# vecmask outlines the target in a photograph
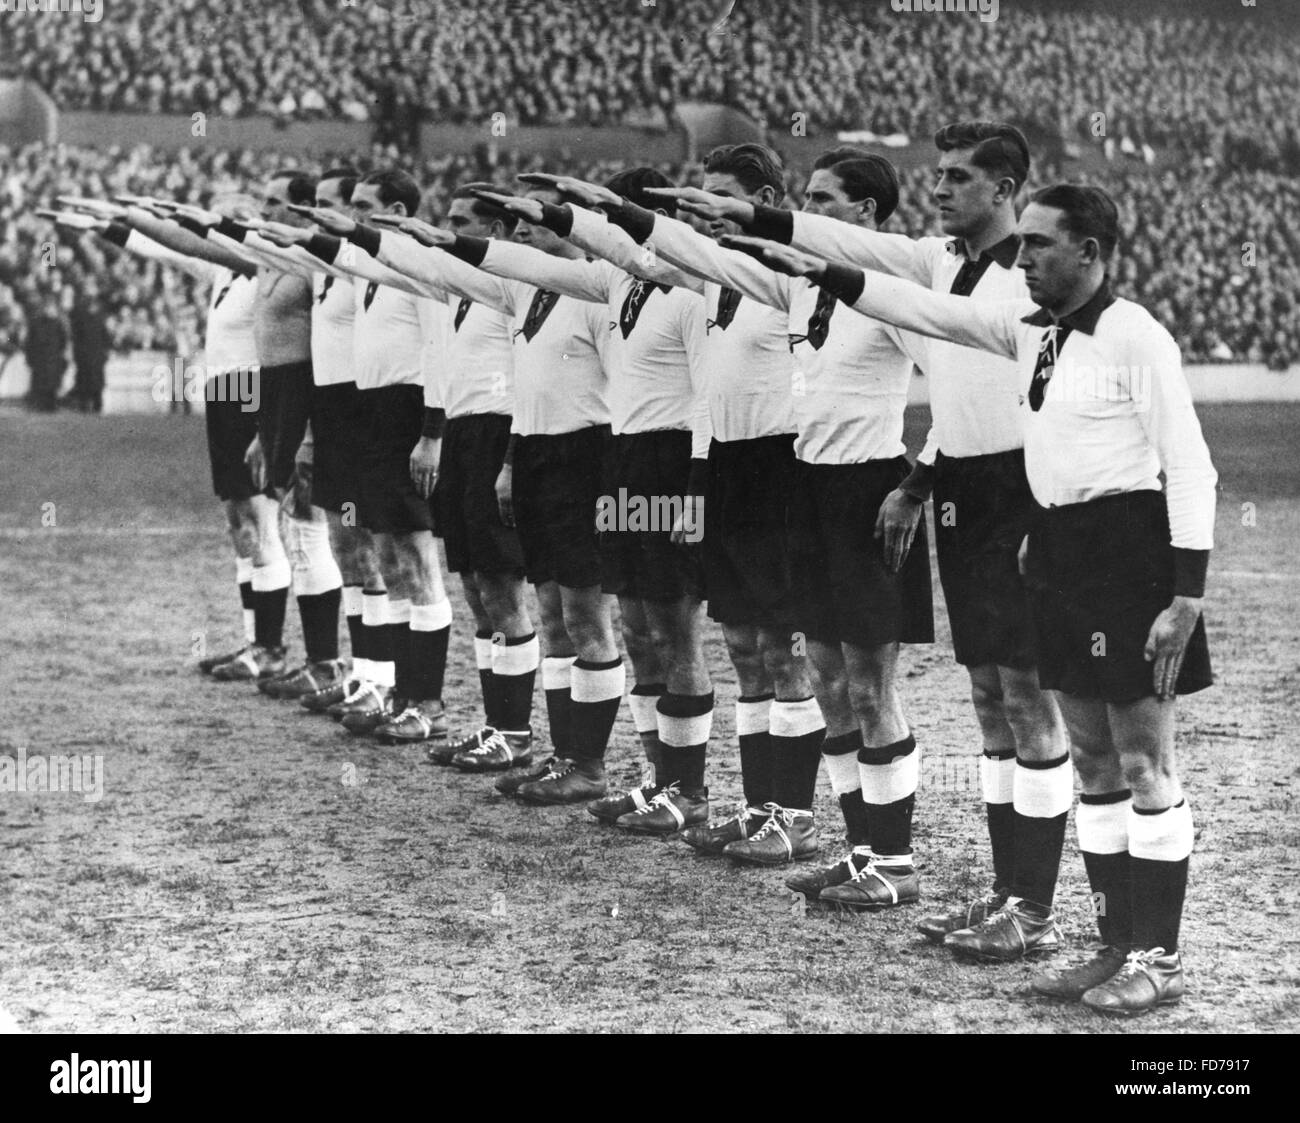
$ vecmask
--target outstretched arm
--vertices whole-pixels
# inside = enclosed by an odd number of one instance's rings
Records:
[[[417,219],[391,215],[391,220],[381,223],[386,229],[381,233],[373,254],[379,262],[423,285],[480,303],[509,315],[515,314],[516,290],[512,282],[486,274],[450,251],[456,241],[455,235]]]

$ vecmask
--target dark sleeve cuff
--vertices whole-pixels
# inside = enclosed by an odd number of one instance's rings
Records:
[[[790,244],[793,234],[793,212],[780,208],[755,203],[753,221],[746,226],[746,232],[750,235],[785,244]]]
[[[929,499],[933,490],[935,475],[935,470],[934,466],[917,461],[909,474],[899,485],[899,489],[917,501],[923,503]]]
[[[691,459],[687,486],[689,494],[700,497],[704,496],[707,477],[707,459]]]
[[[371,256],[377,258],[379,253],[381,237],[379,229],[359,224],[347,235],[347,240],[358,246]]]
[[[838,263],[827,263],[822,275],[816,282],[821,288],[831,293],[847,305],[851,305],[862,295],[865,279],[863,272],[855,267]]]
[[[572,212],[568,206],[559,206],[552,204],[542,203],[543,211],[541,224],[563,237],[568,237],[572,230],[573,220]]]
[[[123,223],[111,222],[105,229],[99,232],[104,239],[124,249],[132,229]]]
[[[472,236],[458,235],[454,243],[447,247],[447,251],[459,259],[473,266],[477,267],[481,265],[484,259],[490,243],[488,239]]]
[[[639,244],[643,244],[652,236],[655,220],[655,213],[624,199],[619,206],[610,206],[603,208],[608,216],[610,222],[624,230]]]
[[[237,242],[243,243],[248,232],[248,228],[224,216],[215,229],[219,233]],[[202,236],[206,236],[207,230],[195,231]]]
[[[1193,598],[1204,597],[1210,551],[1174,547],[1174,595]]]
[[[342,243],[337,237],[320,233],[314,233],[306,245],[307,251],[327,264],[332,264],[336,258]]]
[[[206,238],[209,231],[210,227],[197,221],[182,215],[176,215],[173,220],[188,232],[195,235],[200,238]]]
[[[441,439],[445,430],[446,416],[445,411],[442,407],[436,408],[424,407],[421,437],[429,439]]]

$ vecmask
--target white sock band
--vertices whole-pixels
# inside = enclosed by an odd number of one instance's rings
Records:
[[[270,592],[288,588],[291,580],[291,572],[288,560],[283,555],[278,559],[274,560],[265,565],[255,567],[251,576],[252,589],[256,592]]]
[[[1157,814],[1141,814],[1131,807],[1128,821],[1129,841],[1128,849],[1131,857],[1157,861],[1174,862],[1183,860],[1192,853],[1194,841],[1194,828],[1189,807],[1185,799],[1179,806],[1169,808]]]
[[[390,688],[395,685],[395,663],[391,661],[370,661],[370,680],[378,686]]]
[[[364,593],[362,607],[362,622],[364,626],[371,627],[383,626],[390,622],[390,603],[387,593],[374,594]]]
[[[410,625],[412,605],[408,598],[396,598],[389,596],[388,601],[388,624],[403,624]]]
[[[493,669],[492,651],[493,645],[491,639],[480,637],[476,635],[474,639],[474,648],[476,668],[481,671],[489,671]]]
[[[449,627],[452,621],[452,608],[448,599],[429,605],[411,605],[409,623],[412,631],[433,632]]]
[[[1016,762],[1014,755],[1004,758],[993,758],[982,754],[980,758],[980,772],[983,800],[987,804],[1008,804],[1013,803]]]
[[[350,677],[354,679],[363,680],[373,680],[372,661],[366,658],[354,657],[352,660],[351,673]]]
[[[1126,852],[1129,847],[1128,823],[1132,799],[1127,798],[1119,802],[1104,804],[1095,804],[1080,802],[1076,808],[1076,831],[1079,850],[1095,854],[1114,854]]]
[[[572,680],[571,669],[576,660],[576,656],[561,657],[547,656],[542,660],[541,667],[543,689],[547,691],[570,689]]]
[[[1067,755],[1058,765],[1048,768],[1028,768],[1018,762],[1015,769],[1013,804],[1016,813],[1030,818],[1052,818],[1067,813],[1073,801],[1074,793],[1073,770]]]
[[[879,765],[858,763],[864,802],[874,805],[885,805],[904,798],[915,793],[918,787],[920,751],[918,747],[905,756],[896,759],[887,764]]]
[[[845,754],[833,755],[823,754],[833,792],[837,796],[859,791],[861,787],[861,778],[856,753],[850,752]]]
[[[626,666],[621,662],[613,667],[593,669],[576,666],[572,667],[572,698],[575,703],[599,703],[622,697],[626,683]]]
[[[711,733],[713,714],[711,710],[704,714],[693,716],[675,716],[657,712],[657,726],[659,738],[665,746],[676,748],[684,748],[708,743]]]
[[[541,659],[539,639],[534,635],[521,643],[500,643],[492,644],[492,659],[491,668],[494,675],[516,676],[536,671]]]
[[[344,585],[342,592],[342,604],[344,615],[353,617],[361,615],[363,611],[364,591],[361,586]]]
[[[300,596],[316,596],[342,586],[342,576],[330,547],[328,523],[323,518],[310,520],[289,517],[286,526],[287,546],[292,567],[294,593]]]
[[[736,701],[735,723],[737,736],[743,736],[768,732],[770,727],[770,712],[774,703],[771,697],[756,701]]]
[[[770,717],[770,731],[773,736],[792,738],[800,737],[825,728],[825,722],[815,697],[799,701],[785,701],[777,700],[773,702]]]
[[[643,695],[634,693],[629,696],[629,706],[632,715],[634,727],[638,734],[657,733],[658,727],[658,718],[657,709],[658,695]]]

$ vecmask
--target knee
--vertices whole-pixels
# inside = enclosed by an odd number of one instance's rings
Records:
[[[1134,792],[1143,792],[1165,785],[1174,778],[1173,762],[1164,758],[1159,753],[1135,752],[1124,752],[1121,756],[1122,773],[1127,786]]]
[[[884,694],[878,683],[857,679],[853,679],[848,682],[847,688],[850,704],[855,713],[864,716],[874,715],[882,710],[884,701]]]
[[[979,718],[986,720],[1003,718],[1006,701],[1002,689],[996,683],[979,678],[971,678],[971,694],[974,707]]]

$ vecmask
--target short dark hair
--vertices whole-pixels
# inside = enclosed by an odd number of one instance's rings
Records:
[[[828,166],[851,201],[858,203],[870,198],[876,200],[875,216],[877,223],[883,224],[897,208],[900,195],[898,175],[892,163],[879,155],[869,153],[864,156],[841,160]]]
[[[358,181],[359,175],[358,171],[351,167],[344,166],[330,169],[322,173],[317,182],[317,186],[331,180],[340,180],[340,193],[344,203],[350,203],[353,189]]]
[[[1109,261],[1118,243],[1119,229],[1119,217],[1115,203],[1105,191],[1098,187],[1066,183],[1059,183],[1037,190],[1031,197],[1031,202],[1062,211],[1062,225],[1077,242],[1091,238],[1097,241],[1102,262]]]
[[[313,205],[315,200],[315,182],[311,177],[299,170],[293,169],[286,169],[274,172],[268,176],[266,182],[282,179],[288,179],[288,202],[297,205]]]
[[[671,215],[676,213],[676,200],[668,197],[654,196],[645,193],[646,188],[672,187],[676,186],[666,175],[652,167],[642,166],[619,172],[607,181],[606,188],[624,197],[635,205],[651,211],[662,210]]]
[[[421,197],[420,189],[412,177],[400,169],[375,170],[361,178],[356,185],[375,185],[378,189],[377,193],[380,203],[385,206],[398,202],[402,203],[408,215],[414,216],[419,208]]]
[[[774,190],[774,202],[778,203],[784,198],[785,191],[783,163],[778,153],[769,147],[753,142],[715,147],[706,156],[703,163],[704,172],[732,175],[747,193],[754,194],[766,185]]]
[[[1028,178],[1031,161],[1028,145],[1022,132],[1011,124],[985,121],[964,121],[947,124],[936,132],[934,142],[940,152],[972,149],[971,163],[998,179],[1008,177],[1013,180],[1017,193]]]
[[[484,221],[501,221],[505,231],[508,235],[513,232],[518,222],[518,216],[496,204],[475,197],[474,192],[491,192],[504,195],[512,194],[511,189],[504,189],[490,182],[484,181],[477,181],[464,184],[455,189],[452,195],[452,199],[471,199],[470,211]]]
[[[826,151],[816,158],[813,165],[813,170],[823,170],[829,168],[842,161],[852,159],[861,159],[872,155],[867,149],[849,145],[841,145]]]

